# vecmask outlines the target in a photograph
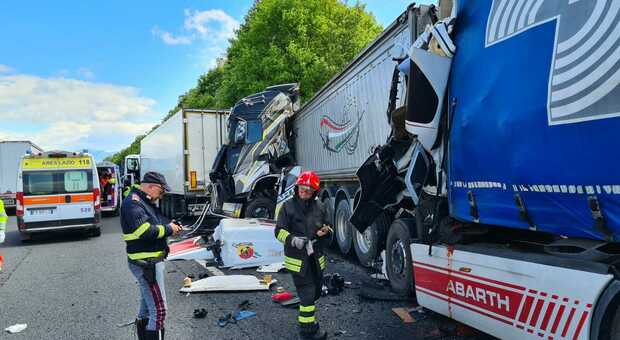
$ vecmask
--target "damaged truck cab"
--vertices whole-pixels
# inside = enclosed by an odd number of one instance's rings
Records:
[[[288,121],[299,107],[299,84],[285,84],[268,87],[265,91],[251,95],[242,99],[232,108],[228,123],[228,144],[219,149],[210,174],[211,183],[211,210],[232,217],[265,218],[274,219],[277,190],[277,183],[281,173],[293,164],[293,155],[289,146],[290,132],[287,128]]]

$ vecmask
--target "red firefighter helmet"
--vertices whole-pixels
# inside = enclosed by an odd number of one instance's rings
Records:
[[[310,187],[315,190],[318,191],[320,188],[320,180],[316,173],[312,171],[305,171],[301,173],[297,179],[296,184],[297,186],[301,185]]]

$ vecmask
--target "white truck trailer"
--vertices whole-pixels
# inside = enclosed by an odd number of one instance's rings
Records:
[[[225,144],[226,132],[226,122],[229,112],[225,110],[204,110],[182,109],[141,140],[140,169],[141,178],[146,172],[155,171],[164,175],[171,189],[161,202],[161,207],[164,214],[171,218],[186,215],[199,215],[203,209],[208,196],[209,174],[216,155],[221,146]]]
[[[22,157],[27,154],[34,154],[44,152],[41,148],[29,141],[0,141],[0,199],[3,200],[6,208],[15,208],[16,204],[17,179],[19,164]]]

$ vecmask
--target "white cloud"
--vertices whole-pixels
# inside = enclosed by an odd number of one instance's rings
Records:
[[[202,11],[194,10],[194,11],[186,9],[185,14],[186,18],[184,22],[184,28],[188,31],[194,31],[198,33],[200,37],[206,40],[227,40],[234,37],[234,33],[239,27],[239,22],[221,10],[217,9]]]
[[[239,22],[222,10],[216,9],[202,11],[185,9],[185,18],[183,28],[183,33],[176,35],[162,30],[156,26],[151,29],[152,34],[160,38],[165,43],[170,45],[189,44],[197,40],[205,41],[211,44],[226,44],[229,39],[234,37],[235,32],[239,27]]]
[[[82,67],[77,70],[77,74],[80,78],[87,79],[93,79],[95,75],[94,76],[94,72],[87,68],[83,67]]]
[[[9,73],[13,72],[13,69],[10,67],[6,65],[2,64],[0,64],[0,74],[3,73]]]
[[[0,139],[30,139],[45,149],[56,149],[78,150],[84,148],[110,151],[117,150],[128,145],[136,135],[146,132],[154,125],[158,116],[152,107],[157,103],[152,99],[140,96],[136,88],[64,78],[45,78],[28,75],[0,75],[0,120],[21,126],[20,131],[32,130],[33,132],[12,132],[0,124]]]
[[[188,36],[184,36],[180,35],[175,37],[171,33],[161,30],[156,26],[152,28],[151,33],[155,36],[161,38],[163,42],[169,45],[191,44],[194,37]]]

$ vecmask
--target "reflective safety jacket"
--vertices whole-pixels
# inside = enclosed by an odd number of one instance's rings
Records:
[[[7,223],[8,221],[8,215],[7,215],[5,210],[3,201],[1,199],[0,201],[0,232],[5,232]]]
[[[126,248],[129,259],[134,260],[141,260],[159,258],[164,258],[167,251],[167,245],[166,238],[172,234],[172,229],[169,225],[169,221],[163,216],[159,208],[152,204],[145,193],[138,189],[132,189],[129,194],[123,201],[121,212],[121,224],[123,232],[123,239],[126,243]]]
[[[137,190],[141,189],[139,184],[134,184],[131,186],[129,186],[124,189],[123,193],[123,197],[126,198],[132,190],[136,189]]]
[[[285,202],[278,215],[276,224],[275,233],[276,238],[284,244],[285,259],[284,264],[289,271],[296,275],[305,276],[307,267],[315,264],[309,259],[316,259],[321,271],[325,270],[326,259],[323,254],[324,240],[316,235],[316,232],[325,224],[329,225],[328,217],[323,206],[319,201],[314,199],[306,201],[301,200],[296,194],[293,198]],[[306,237],[310,240],[318,240],[313,244],[314,256],[310,257],[306,249],[299,250],[290,243],[294,236],[302,237]]]

